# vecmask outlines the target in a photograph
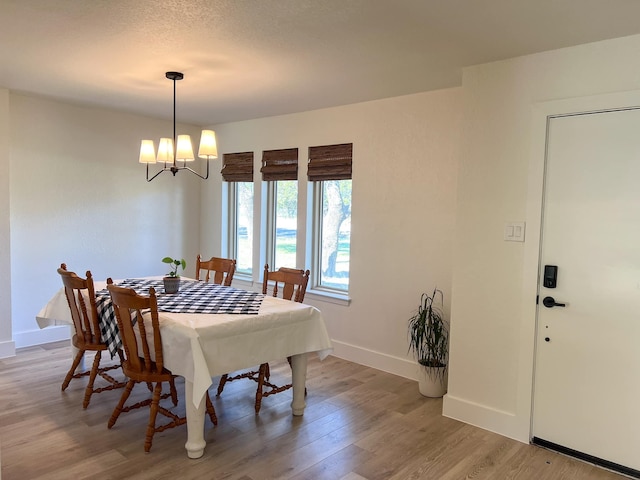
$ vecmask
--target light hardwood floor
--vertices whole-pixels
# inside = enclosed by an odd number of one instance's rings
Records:
[[[264,399],[259,417],[253,411],[255,383],[244,380],[228,384],[221,397],[215,398],[215,388],[210,389],[219,420],[215,428],[206,420],[207,446],[203,458],[189,460],[185,453],[186,425],[155,434],[151,453],[143,452],[144,431],[148,416],[148,408],[124,414],[111,431],[105,425],[122,390],[110,391],[94,395],[87,411],[81,407],[86,379],[74,379],[65,393],[59,389],[71,359],[70,346],[65,342],[18,350],[17,357],[0,360],[0,424],[2,480],[71,479],[225,479],[248,480],[279,479],[403,480],[410,479],[576,479],[620,479],[624,477],[587,464],[443,417],[441,399],[427,399],[420,396],[415,382],[333,357],[320,362],[314,357],[309,362],[307,408],[304,417],[292,417],[290,409],[290,391]],[[288,374],[288,364],[273,364],[273,374],[276,379]],[[184,412],[183,384],[178,384],[180,403],[176,410]],[[147,396],[146,388],[138,386],[135,391],[140,398]]]

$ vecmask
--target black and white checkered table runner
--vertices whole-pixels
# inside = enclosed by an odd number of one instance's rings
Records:
[[[176,294],[164,294],[163,280],[127,279],[116,284],[122,287],[132,288],[139,294],[148,295],[150,286],[156,290],[158,307],[158,311],[173,313],[235,314],[258,314],[264,295],[260,293],[246,291],[224,286],[195,281],[181,280],[180,291]],[[108,290],[104,289],[96,292],[96,301],[102,337],[108,348],[113,358],[121,346],[115,314]]]

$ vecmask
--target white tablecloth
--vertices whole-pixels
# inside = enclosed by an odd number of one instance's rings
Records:
[[[259,315],[215,314],[179,314],[160,312],[159,317],[162,338],[165,366],[175,374],[183,377],[193,383],[193,398],[196,407],[212,383],[212,377],[292,355],[316,351],[320,359],[324,359],[332,350],[331,342],[319,309],[311,306],[267,296],[261,304]],[[69,308],[62,287],[41,310],[35,318],[41,328],[54,325],[72,324]],[[95,282],[95,291],[106,287],[106,282]]]

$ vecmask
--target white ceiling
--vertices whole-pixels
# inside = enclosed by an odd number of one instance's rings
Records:
[[[164,75],[169,69],[184,72],[185,79],[177,83],[177,120],[204,125],[297,112],[461,85],[461,67],[547,50],[640,33],[640,1],[636,0],[0,0],[0,86],[16,91],[32,93],[77,103],[111,108],[167,118],[172,116],[172,84]]]

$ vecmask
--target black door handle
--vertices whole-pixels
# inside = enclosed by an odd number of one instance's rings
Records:
[[[543,305],[548,308],[552,308],[556,306],[559,307],[564,307],[567,305],[564,303],[557,303],[553,297],[548,296],[543,299]]]

